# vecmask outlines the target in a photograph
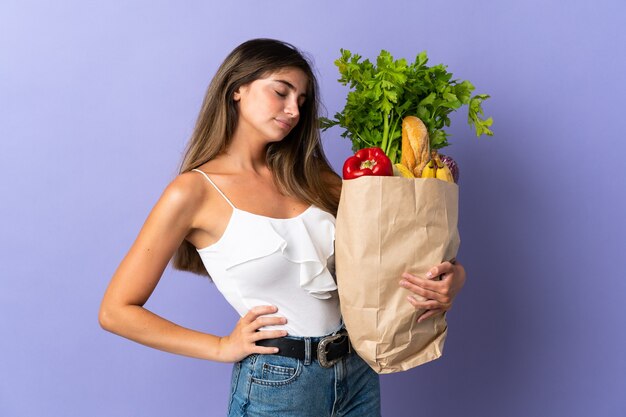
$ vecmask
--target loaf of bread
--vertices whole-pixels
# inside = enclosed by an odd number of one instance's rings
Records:
[[[410,171],[414,173],[415,177],[420,178],[423,169],[430,159],[430,152],[429,139],[427,129],[423,122],[418,118],[414,116],[408,116],[403,119],[402,126],[402,138],[401,163],[407,167]]]

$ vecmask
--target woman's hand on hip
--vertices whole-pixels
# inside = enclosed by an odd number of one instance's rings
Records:
[[[433,267],[427,272],[425,277],[419,277],[408,273],[404,273],[399,285],[418,296],[410,295],[406,299],[417,309],[425,311],[418,317],[418,322],[424,321],[430,317],[440,314],[448,310],[452,307],[453,301],[464,285],[466,277],[465,271],[462,265],[459,263],[444,262]]]
[[[226,362],[237,362],[252,354],[274,354],[278,352],[278,348],[258,346],[254,342],[264,339],[277,338],[286,336],[287,332],[283,330],[258,330],[264,326],[282,325],[287,322],[286,318],[266,315],[278,312],[278,307],[267,305],[254,307],[248,311],[248,313],[239,320],[231,334],[220,339],[220,359]]]

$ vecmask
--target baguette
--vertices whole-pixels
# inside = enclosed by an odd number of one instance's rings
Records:
[[[407,167],[414,174],[416,178],[420,178],[423,169],[430,159],[430,150],[428,133],[425,125],[420,119],[414,116],[408,116],[403,119],[402,126],[402,138],[401,163]]]

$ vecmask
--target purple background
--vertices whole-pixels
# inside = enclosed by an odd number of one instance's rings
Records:
[[[372,58],[384,47],[397,57],[411,58],[426,49],[433,64],[445,62],[456,77],[474,82],[478,91],[493,95],[484,108],[495,120],[496,137],[476,139],[465,121],[465,109],[453,119],[450,154],[461,164],[460,258],[468,270],[468,283],[449,316],[450,332],[443,358],[404,373],[382,377],[384,416],[404,416],[626,416],[626,285],[624,263],[626,225],[624,109],[626,63],[623,1],[396,1],[238,2],[170,1],[100,2],[3,0],[0,4],[0,388],[0,416],[208,416],[225,414],[230,366],[175,356],[150,349],[102,331],[96,322],[99,302],[109,279],[165,185],[173,178],[207,85],[218,65],[234,46],[254,36],[288,40],[314,56],[328,114],[334,114],[346,98],[333,63],[342,47]],[[191,275],[168,270],[147,306],[182,325],[222,335],[230,331],[237,317],[211,283]],[[336,169],[350,151],[336,129],[324,135],[325,146]]]

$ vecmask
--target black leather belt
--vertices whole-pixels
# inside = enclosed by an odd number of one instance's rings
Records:
[[[327,368],[332,366],[351,351],[351,347],[347,333],[343,330],[335,334],[327,336],[316,342],[311,342],[311,360],[318,360],[321,366]],[[257,341],[255,345],[270,347],[279,347],[278,355],[295,358],[301,360],[305,360],[306,352],[306,344],[304,339],[276,338],[272,339],[265,339]]]

